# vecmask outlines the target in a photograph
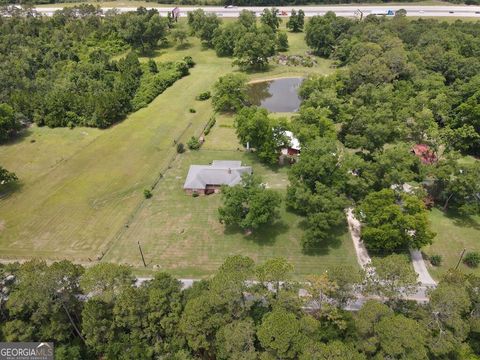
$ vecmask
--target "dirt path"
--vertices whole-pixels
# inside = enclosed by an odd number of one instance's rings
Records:
[[[430,275],[423,259],[422,253],[418,250],[410,249],[410,253],[412,261],[413,266],[415,271],[418,275],[418,279],[421,284],[429,286],[436,286],[436,282]]]
[[[353,209],[349,208],[347,211],[347,219],[349,230],[355,249],[357,256],[357,260],[360,266],[365,269],[367,265],[371,263],[371,259],[361,239],[361,224],[355,217],[353,213]],[[413,267],[418,276],[418,281],[423,285],[428,287],[437,285],[436,281],[430,275],[423,259],[421,252],[417,250],[410,249],[410,253]]]
[[[359,221],[355,217],[353,213],[353,209],[348,207],[347,212],[347,219],[349,231],[352,239],[357,256],[357,260],[360,266],[364,269],[371,263],[371,259],[361,239],[361,225]]]

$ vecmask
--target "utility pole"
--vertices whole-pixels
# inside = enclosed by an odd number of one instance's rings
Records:
[[[139,249],[142,259],[144,266],[145,267],[147,267],[147,265],[146,265],[142,249],[141,248],[140,242],[138,241],[137,241]]]
[[[465,248],[464,248],[461,254],[458,262],[455,268],[455,270],[457,270],[459,265],[460,265],[460,263],[463,258],[464,254],[466,250]]]

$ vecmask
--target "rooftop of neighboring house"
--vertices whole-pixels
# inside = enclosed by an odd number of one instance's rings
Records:
[[[434,152],[428,145],[424,144],[417,144],[413,146],[412,150],[415,155],[420,158],[421,162],[425,164],[431,164],[437,161],[437,158]]]

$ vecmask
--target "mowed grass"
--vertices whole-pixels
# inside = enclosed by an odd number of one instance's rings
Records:
[[[134,215],[126,228],[116,238],[103,260],[131,264],[136,267],[138,272],[148,273],[154,268],[163,269],[182,277],[203,277],[213,273],[224,260],[226,256],[240,254],[249,256],[257,262],[261,262],[269,258],[281,256],[291,261],[295,268],[295,276],[301,278],[305,275],[323,271],[334,265],[347,265],[357,266],[355,252],[346,228],[339,234],[333,235],[330,243],[321,245],[314,254],[303,254],[300,241],[303,233],[302,218],[288,211],[282,206],[279,217],[275,223],[246,236],[238,229],[227,228],[218,222],[218,208],[221,204],[221,196],[217,194],[205,197],[192,198],[184,193],[183,186],[190,164],[207,164],[216,159],[240,160],[244,163],[252,166],[255,173],[260,175],[269,188],[275,189],[284,195],[288,183],[287,168],[267,167],[259,163],[253,154],[246,153],[236,137],[231,115],[220,114],[216,116],[216,122],[200,151],[190,151],[177,157],[171,168],[166,172],[153,193],[153,198],[145,201]],[[324,74],[332,72],[329,61],[318,59],[318,66],[312,68],[300,67],[272,66],[266,71],[248,73],[249,80],[290,76],[306,76],[313,73]],[[291,47],[290,53],[304,54],[306,49],[302,34],[288,34]],[[147,262],[146,270],[143,266],[138,247],[139,240]]]
[[[447,270],[456,266],[460,258],[463,248],[467,251],[475,251],[480,252],[480,216],[469,217],[461,216],[452,212],[446,214],[438,209],[433,209],[430,213],[430,219],[432,228],[437,234],[433,241],[433,244],[423,249],[427,255],[432,255],[437,254],[442,256],[443,260],[442,265],[438,267],[430,266],[429,270],[433,276],[439,279]],[[480,268],[473,269],[460,262],[459,269],[466,272],[473,272],[480,275]]]
[[[18,174],[21,180],[20,189],[0,201],[1,212],[0,253],[2,258],[46,257],[50,259],[67,258],[79,261],[94,260],[108,249],[109,243],[127,220],[130,214],[143,198],[143,189],[149,187],[176,153],[173,140],[181,136],[183,142],[194,134],[198,134],[212,113],[209,102],[195,102],[195,96],[211,86],[217,77],[230,70],[230,59],[218,59],[211,50],[203,51],[197,42],[190,49],[183,51],[172,51],[166,57],[162,52],[158,56],[159,60],[172,60],[179,59],[188,54],[194,57],[198,64],[187,77],[180,80],[145,108],[131,115],[124,121],[109,129],[101,131],[94,129],[35,129],[28,132],[14,143],[0,148],[0,163]],[[189,107],[195,107],[197,111],[194,115],[189,112]],[[88,143],[84,138],[97,137]],[[86,132],[93,135],[81,135]]]
[[[286,257],[294,266],[296,279],[308,274],[321,272],[335,265],[347,265],[357,266],[355,254],[351,240],[346,229],[340,234],[333,236],[330,242],[319,247],[316,254],[308,255],[302,253],[300,240],[303,233],[302,218],[286,210],[283,203],[278,218],[274,224],[266,226],[247,236],[239,229],[223,226],[218,219],[218,208],[221,204],[221,194],[196,197],[188,196],[182,189],[190,164],[207,164],[214,160],[240,160],[245,164],[252,166],[255,173],[261,176],[268,187],[277,191],[284,195],[288,183],[287,168],[271,168],[261,165],[252,154],[236,150],[236,142],[229,142],[230,136],[225,136],[225,128],[216,127],[207,138],[205,147],[198,151],[193,151],[180,155],[156,188],[152,198],[144,202],[138,214],[124,234],[111,248],[103,260],[131,264],[141,270],[143,266],[137,244],[140,240],[147,264],[147,271],[153,268],[163,269],[181,277],[196,278],[208,276],[218,268],[227,256],[237,254],[251,257],[257,263],[273,257]],[[222,150],[212,150],[209,143],[220,144],[216,138],[221,136],[226,141],[218,147]]]
[[[356,263],[352,249],[343,245],[349,236],[343,234],[323,251],[322,256],[307,256],[302,254],[299,242],[302,232],[300,218],[282,209],[280,218],[276,225],[246,239],[240,232],[224,232],[217,220],[216,213],[220,200],[219,196],[199,199],[185,197],[182,190],[183,179],[190,163],[207,163],[216,158],[239,158],[251,164],[255,161],[241,150],[232,127],[232,117],[218,116],[218,121],[201,152],[176,156],[174,139],[185,143],[193,134],[198,136],[213,112],[210,101],[195,101],[195,95],[210,89],[219,76],[239,69],[232,67],[230,58],[218,58],[213,51],[204,49],[197,39],[189,38],[189,45],[179,48],[173,44],[168,48],[159,49],[153,56],[157,61],[175,61],[189,55],[197,62],[190,75],[180,80],[158,97],[146,108],[132,114],[122,122],[106,130],[88,128],[58,129],[31,127],[17,140],[0,148],[0,163],[20,176],[20,183],[16,191],[0,198],[0,259],[26,259],[34,257],[56,260],[65,258],[82,263],[94,263],[101,259],[139,266],[138,249],[130,246],[140,239],[150,265],[156,264],[185,276],[203,276],[211,273],[228,254],[245,253],[260,261],[271,256],[287,256],[295,265],[299,275],[326,268],[329,264]],[[311,68],[271,66],[267,71],[248,73],[248,79],[268,78],[282,76],[305,76],[311,73],[325,74],[332,71],[328,60],[319,60],[319,66]],[[286,170],[273,170],[254,163],[255,172],[263,174],[268,185],[284,193],[287,183]],[[292,48],[303,54],[307,49],[301,36],[290,34]],[[158,181],[161,173],[165,175],[154,192],[154,197],[150,202],[144,199],[142,191]],[[177,230],[181,227],[186,230],[183,243],[177,241]],[[194,108],[197,113],[190,113],[189,108]]]

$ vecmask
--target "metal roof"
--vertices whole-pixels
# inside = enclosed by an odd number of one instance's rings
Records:
[[[299,141],[294,135],[291,131],[284,131],[284,134],[288,139],[290,143],[290,148],[294,149],[295,150],[301,150],[301,146]]]
[[[233,186],[238,184],[241,182],[241,178],[244,173],[251,174],[252,172],[252,168],[248,166],[242,166],[240,161],[234,161],[214,160],[211,165],[191,165],[183,187],[185,189],[204,189],[208,185],[224,185]]]

